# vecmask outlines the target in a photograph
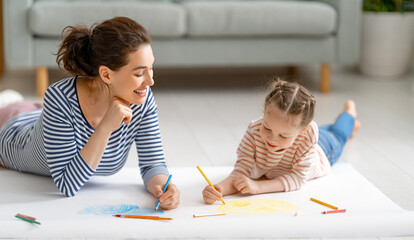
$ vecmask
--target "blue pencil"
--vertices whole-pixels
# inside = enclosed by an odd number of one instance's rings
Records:
[[[171,174],[170,174],[164,187],[163,192],[164,194],[167,188],[169,183],[172,176]],[[158,208],[160,204],[160,200],[159,199],[156,205],[155,210],[158,210]]]

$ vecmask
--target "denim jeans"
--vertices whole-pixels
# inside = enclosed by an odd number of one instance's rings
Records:
[[[346,113],[341,113],[338,117],[334,124],[324,125],[319,128],[319,136],[318,143],[321,147],[325,153],[331,165],[333,165],[339,158],[342,152],[343,148],[345,144],[349,138],[353,130],[355,120],[350,114]]]

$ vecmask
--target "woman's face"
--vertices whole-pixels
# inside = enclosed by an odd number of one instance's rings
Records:
[[[283,150],[290,147],[294,142],[296,138],[303,128],[300,127],[301,118],[299,114],[299,116],[290,116],[286,113],[282,111],[277,107],[270,104],[265,110],[262,126],[260,128],[260,134],[266,145],[269,151],[278,151]]]
[[[153,77],[153,70],[154,58],[151,46],[152,45],[146,44],[139,47],[137,51],[131,52],[129,55],[129,60],[128,64],[122,67],[117,71],[110,71],[111,77],[111,84],[109,84],[111,91],[112,95],[116,96],[130,103],[134,104],[139,105],[144,103],[146,99],[148,91],[148,87],[152,86],[154,84]]]

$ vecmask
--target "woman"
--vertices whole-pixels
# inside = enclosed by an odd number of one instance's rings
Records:
[[[64,29],[66,36],[60,46],[57,56],[57,63],[74,76],[50,85],[45,94],[43,107],[16,115],[5,123],[0,130],[0,164],[4,167],[21,171],[51,176],[61,192],[67,196],[74,196],[93,175],[108,175],[113,174],[123,168],[130,148],[134,140],[137,148],[141,173],[146,189],[161,201],[160,208],[173,209],[178,207],[180,192],[172,182],[163,195],[162,190],[169,174],[164,157],[158,124],[157,107],[150,87],[154,84],[153,77],[153,68],[154,58],[150,42],[150,35],[141,25],[126,17],[117,17],[105,21],[88,29],[84,27],[68,27]],[[6,113],[13,105],[1,110]]]

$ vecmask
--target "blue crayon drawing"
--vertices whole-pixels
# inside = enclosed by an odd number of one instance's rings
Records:
[[[119,204],[117,205],[103,205],[88,207],[78,212],[78,214],[84,214],[105,215],[112,215],[116,214],[133,215],[157,215],[162,214],[165,212],[161,210],[155,211],[154,208],[138,208],[140,207],[136,205],[126,204]]]

